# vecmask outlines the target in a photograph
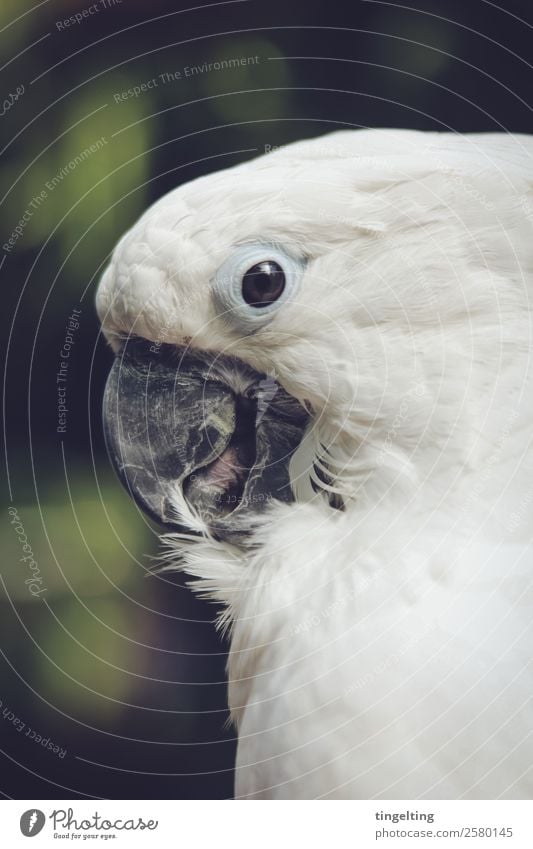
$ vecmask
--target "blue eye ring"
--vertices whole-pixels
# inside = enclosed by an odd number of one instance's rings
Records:
[[[278,246],[264,243],[249,243],[237,247],[218,269],[212,282],[213,295],[217,311],[226,322],[247,333],[252,333],[266,324],[283,305],[292,299],[299,287],[305,266],[304,260],[296,258]],[[272,279],[272,301],[266,295],[265,300],[255,303],[246,298],[246,276],[253,275],[257,278],[265,274],[275,275]]]

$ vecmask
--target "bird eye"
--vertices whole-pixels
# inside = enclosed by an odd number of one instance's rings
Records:
[[[260,243],[241,245],[228,257],[216,273],[213,282],[213,292],[217,310],[224,319],[236,325],[245,332],[253,332],[265,324],[282,305],[290,300],[297,290],[304,268],[304,261],[296,258],[277,246]]]
[[[281,266],[273,260],[266,260],[253,266],[243,275],[242,290],[243,299],[251,306],[260,309],[275,302],[281,295],[285,287],[285,274]]]

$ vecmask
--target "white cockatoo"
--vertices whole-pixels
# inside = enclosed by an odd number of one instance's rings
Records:
[[[533,408],[531,299],[533,295],[533,141],[524,135],[434,133],[357,129],[299,142],[179,187],[153,205],[119,243],[98,290],[97,303],[103,329],[116,354],[104,401],[106,436],[111,458],[136,501],[167,527],[166,544],[172,561],[199,579],[200,588],[223,605],[222,623],[230,629],[229,704],[238,735],[235,795],[239,798],[531,798],[533,791]]]

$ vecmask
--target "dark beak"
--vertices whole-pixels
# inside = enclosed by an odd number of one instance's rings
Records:
[[[190,533],[190,529],[181,522],[175,507],[183,498],[215,537],[238,543],[245,539],[254,514],[263,510],[273,499],[290,503],[293,499],[288,470],[290,459],[302,439],[308,420],[306,410],[271,378],[254,371],[239,359],[131,338],[117,356],[108,378],[104,398],[104,429],[109,455],[120,479],[136,502],[156,521],[172,529]]]

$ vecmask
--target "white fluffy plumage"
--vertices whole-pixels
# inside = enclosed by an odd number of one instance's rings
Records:
[[[231,628],[228,699],[239,734],[236,796],[253,798],[530,798],[533,793],[533,493],[531,323],[533,264],[533,141],[526,136],[446,134],[378,130],[341,132],[297,144],[182,186],[156,203],[120,242],[98,291],[98,309],[110,343],[128,334],[235,355],[272,376],[313,411],[311,429],[291,465],[296,503],[273,505],[253,527],[254,548],[245,550],[210,539],[195,542],[167,536],[172,557],[200,580],[200,588],[225,605],[224,623]],[[275,243],[308,260],[301,288],[261,331],[245,336],[219,317],[208,292],[211,278],[236,245],[249,241]],[[313,460],[325,462],[346,510],[333,510],[309,484]]]

